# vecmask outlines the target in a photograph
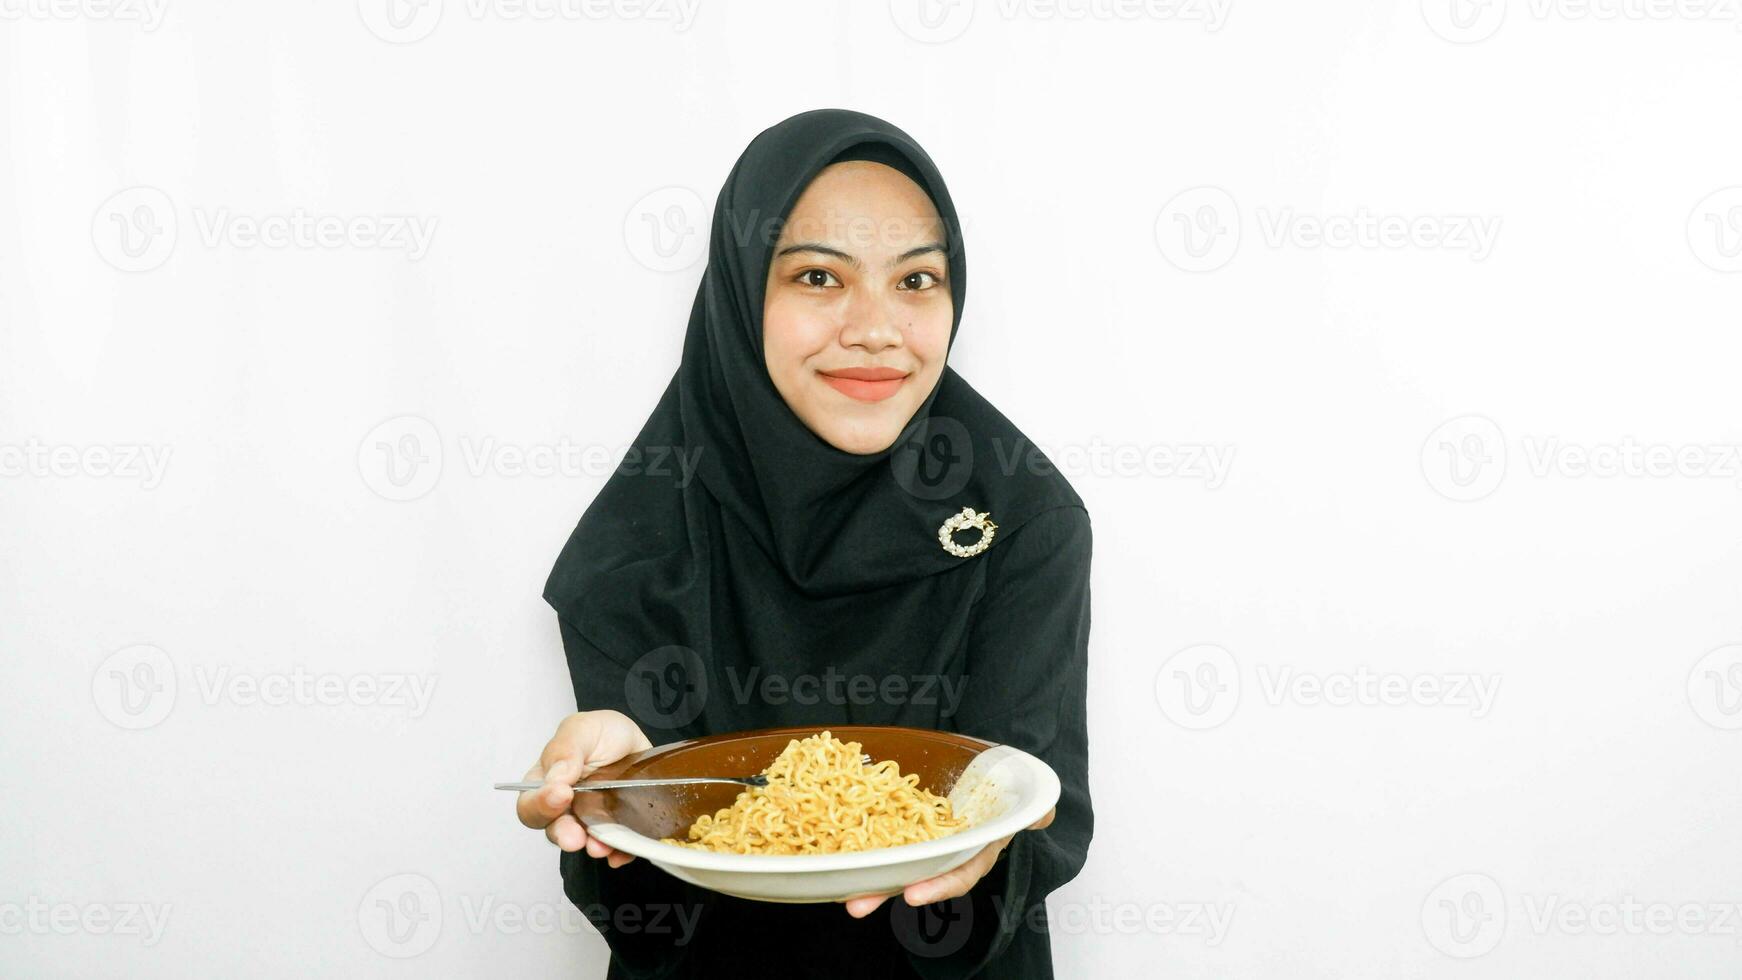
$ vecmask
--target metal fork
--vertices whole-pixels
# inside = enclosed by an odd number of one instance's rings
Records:
[[[594,791],[659,786],[702,784],[733,784],[749,786],[767,786],[768,778],[762,775],[733,777],[695,777],[613,780],[585,782],[573,786],[574,791]],[[544,786],[543,782],[522,781],[493,784],[495,790],[522,792],[540,789]],[[861,763],[870,763],[870,754],[861,754]]]
[[[765,775],[736,777],[701,777],[613,780],[576,784],[573,788],[576,792],[646,787],[700,784],[735,784],[749,786],[766,786],[768,781]],[[511,782],[493,784],[496,790],[523,792],[537,790],[546,785],[542,782]]]

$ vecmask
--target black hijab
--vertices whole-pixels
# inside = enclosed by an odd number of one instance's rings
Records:
[[[690,315],[681,363],[625,461],[588,508],[559,556],[543,594],[568,625],[620,664],[673,644],[696,651],[704,665],[771,657],[797,664],[835,659],[856,638],[923,637],[974,602],[982,576],[973,569],[1032,518],[1051,508],[1082,505],[1074,491],[1009,421],[949,367],[891,448],[867,456],[840,451],[810,431],[784,402],[767,373],[762,352],[762,316],[767,273],[781,225],[807,184],[828,164],[847,159],[874,159],[904,172],[928,193],[946,229],[953,346],[965,301],[966,263],[960,223],[947,187],[932,160],[907,133],[878,118],[845,109],[818,109],[795,115],[758,134],[731,169],[714,206],[707,262]],[[998,529],[986,551],[965,558],[944,549],[939,527],[965,507],[988,514]],[[714,717],[704,724],[776,723],[747,713],[739,718]],[[978,532],[967,529],[953,540],[972,546]]]

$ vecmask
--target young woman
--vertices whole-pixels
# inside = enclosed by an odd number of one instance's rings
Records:
[[[1082,500],[1015,427],[945,364],[962,315],[967,269],[960,225],[946,186],[929,156],[901,130],[867,114],[826,108],[798,114],[757,135],[736,163],[716,200],[705,272],[691,313],[681,362],[630,455],[583,515],[551,573],[544,595],[557,612],[579,712],[564,720],[528,776],[546,785],[519,798],[519,818],[560,846],[565,893],[597,923],[613,949],[609,977],[1051,977],[1044,897],[1080,871],[1091,835],[1085,704],[1091,534]],[[1021,748],[1047,761],[1064,784],[1056,809],[1029,829],[990,845],[963,866],[900,893],[818,905],[758,904],[698,889],[591,839],[573,811],[572,784],[595,769],[657,743],[763,726],[902,725],[954,731]]]

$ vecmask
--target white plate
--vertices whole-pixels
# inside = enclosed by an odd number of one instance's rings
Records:
[[[678,878],[721,893],[754,900],[791,903],[830,902],[863,895],[892,893],[961,865],[989,843],[1027,828],[1054,807],[1061,792],[1057,774],[1041,759],[1011,746],[995,745],[977,754],[948,794],[954,812],[969,818],[973,823],[954,834],[932,841],[864,851],[811,855],[753,855],[725,854],[662,843],[612,821],[588,825],[588,832],[615,849],[649,861]]]

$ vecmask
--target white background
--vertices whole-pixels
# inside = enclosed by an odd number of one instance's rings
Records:
[[[1089,503],[1096,530],[1091,715],[1096,834],[1086,870],[1050,902],[1061,977],[1734,977],[1741,966],[1742,482],[1737,384],[1742,197],[1738,13],[1724,6],[1512,3],[967,4],[801,2],[567,9],[543,19],[503,0],[430,0],[393,22],[379,3],[62,5],[2,0],[0,208],[0,972],[8,976],[603,976],[605,946],[560,894],[555,853],[487,784],[520,775],[572,702],[553,615],[538,594],[559,546],[675,367],[714,194],[749,138],[791,113],[820,106],[856,107],[903,126],[935,156],[962,210],[973,273],[955,365],[1058,460]],[[264,245],[247,236],[305,217],[337,219],[335,239]],[[567,442],[593,461],[541,476],[516,469],[511,447],[543,460]],[[370,232],[404,218],[434,231],[421,250]],[[1190,463],[1208,449],[1232,463],[1217,477]],[[1404,234],[1349,240],[1356,223]]]

